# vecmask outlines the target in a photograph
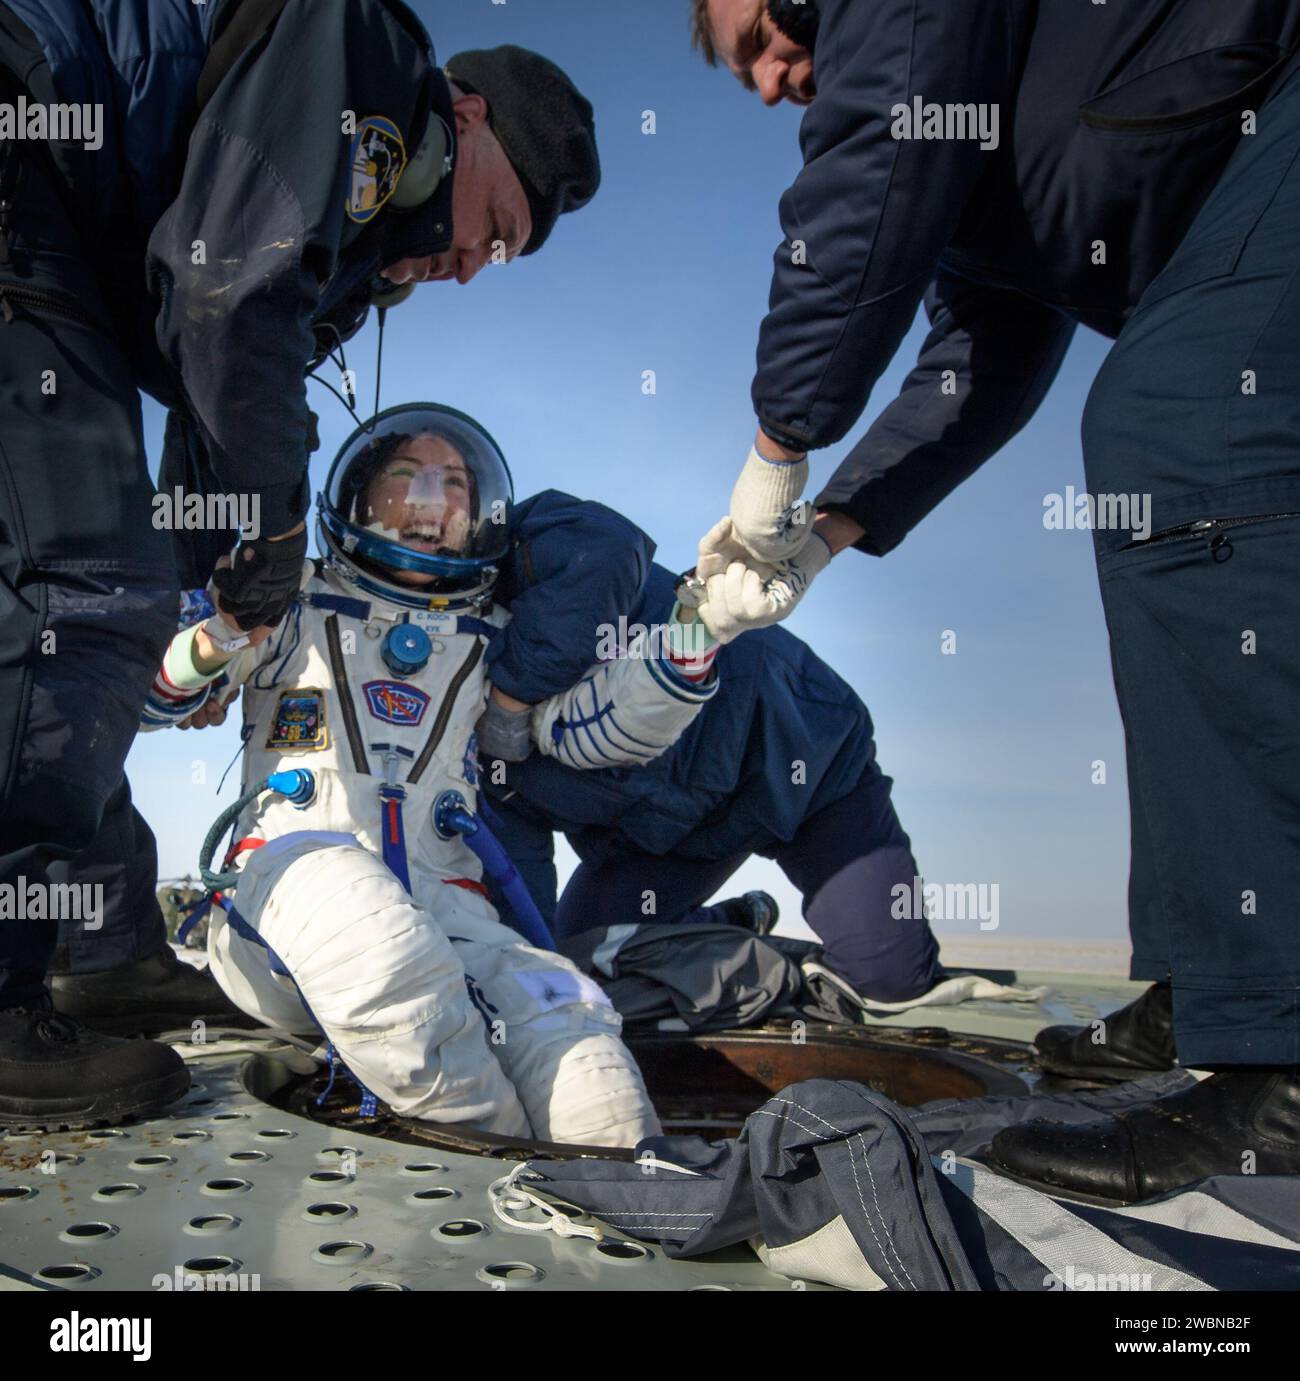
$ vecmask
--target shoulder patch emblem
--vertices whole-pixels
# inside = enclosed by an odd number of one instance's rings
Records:
[[[374,717],[394,725],[412,727],[420,725],[431,698],[417,688],[397,682],[384,680],[365,683],[363,688],[369,713]]]
[[[406,151],[400,129],[392,120],[382,116],[367,116],[360,122],[351,147],[349,187],[345,213],[354,222],[365,223],[371,220],[395,191],[407,161]]]
[[[319,751],[328,747],[329,739],[326,717],[326,698],[323,690],[316,688],[294,688],[281,693],[271,723],[266,743],[266,748],[287,751]]]

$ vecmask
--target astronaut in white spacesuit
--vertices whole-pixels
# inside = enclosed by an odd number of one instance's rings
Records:
[[[322,561],[306,564],[300,597],[278,628],[245,647],[219,619],[176,635],[160,671],[142,727],[155,728],[189,719],[211,692],[227,698],[244,687],[245,792],[273,773],[304,767],[311,775],[305,803],[266,790],[246,805],[233,836],[238,880],[228,912],[214,906],[208,944],[212,972],[234,1002],[271,1027],[326,1035],[358,1080],[402,1115],[557,1142],[631,1145],[660,1129],[636,1064],[620,1038],[620,1018],[597,985],[563,957],[528,944],[500,922],[484,891],[480,859],[446,822],[448,808],[474,809],[478,779],[472,736],[489,692],[482,661],[486,642],[510,617],[490,601],[498,563],[507,549],[512,481],[496,445],[475,422],[449,409],[422,405],[390,410],[356,433],[336,458],[318,508]],[[717,679],[679,627],[660,656],[597,664],[579,686],[532,709],[531,727],[537,749],[573,765],[637,765],[668,749],[715,691]]]

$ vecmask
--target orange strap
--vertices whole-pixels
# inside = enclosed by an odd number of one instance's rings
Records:
[[[228,850],[223,863],[223,870],[228,869],[235,858],[241,854],[265,846],[266,840],[250,836],[238,841]]]
[[[490,899],[489,891],[482,882],[464,878],[443,879],[443,885],[451,885],[475,892],[484,897]]]

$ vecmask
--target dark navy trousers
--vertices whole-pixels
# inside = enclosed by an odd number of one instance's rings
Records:
[[[889,795],[892,783],[873,763],[855,790],[807,819],[788,843],[779,841],[755,851],[774,860],[803,896],[803,916],[824,945],[827,964],[862,994],[880,1001],[903,1001],[927,991],[935,982],[938,946],[925,918],[911,918],[909,906],[896,904],[901,887],[910,901],[917,868]],[[545,802],[515,794],[506,799],[494,794],[490,806],[498,822],[493,825],[561,946],[574,935],[590,928],[629,923],[727,923],[719,908],[704,904],[751,855],[743,853],[715,859],[652,854],[613,834],[599,862],[581,862],[558,900],[552,836],[574,826],[549,812]]]
[[[1095,546],[1119,703],[1125,725],[1132,831],[1130,906],[1134,978],[1172,981],[1177,1048],[1184,1064],[1300,1064],[1300,243],[1300,78],[1294,78],[1258,112],[1258,132],[1246,136],[1182,245],[1144,296],[1098,375],[1085,413],[1083,437],[1089,491],[1151,496],[1152,536],[1139,544],[1123,531],[1097,531]]]
[[[64,207],[43,145],[0,143],[0,199],[11,203],[0,267],[0,882],[29,897],[32,888],[46,889],[45,917],[0,919],[0,1007],[28,1002],[39,993],[58,941],[61,882],[102,888],[103,911],[94,929],[62,904],[64,958],[73,969],[109,968],[157,948],[165,939],[153,891],[155,862],[152,835],[132,805],[123,767],[152,678],[176,625],[177,591],[169,533],[154,529],[136,378],[95,280],[84,242]]]

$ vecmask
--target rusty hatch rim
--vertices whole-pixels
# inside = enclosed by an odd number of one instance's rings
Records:
[[[790,1084],[813,1078],[847,1079],[864,1083],[907,1107],[935,1099],[1025,1095],[1030,1089],[1019,1073],[1029,1065],[1033,1051],[1021,1043],[990,1038],[967,1039],[938,1027],[865,1033],[859,1028],[807,1025],[798,1044],[789,1025],[702,1034],[628,1032],[625,1039],[640,1063],[650,1093],[670,1135],[695,1132],[713,1139],[727,1135],[769,1096]],[[326,1079],[320,1069],[306,1075],[272,1054],[255,1054],[243,1065],[242,1082],[252,1096],[305,1119],[407,1145],[510,1160],[592,1158],[632,1160],[631,1150],[503,1137],[447,1125],[401,1118],[381,1105],[378,1118],[360,1118],[356,1085],[341,1074],[324,1108],[314,1106]]]

